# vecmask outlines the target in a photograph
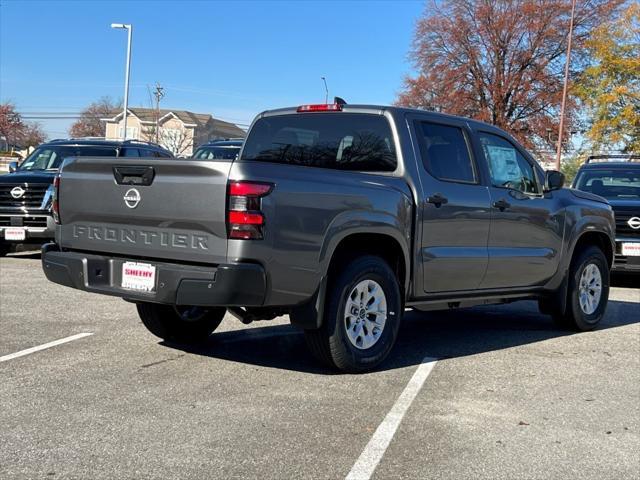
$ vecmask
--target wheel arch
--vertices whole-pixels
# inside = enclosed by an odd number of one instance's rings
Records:
[[[356,254],[361,255],[369,254],[379,256],[387,261],[398,279],[403,301],[407,299],[410,289],[411,268],[408,245],[410,241],[410,226],[406,232],[399,228],[397,221],[392,215],[382,214],[374,214],[370,213],[365,217],[351,217],[342,222],[333,224],[329,231],[321,250],[319,260],[321,271],[321,279],[318,287],[311,300],[293,308],[290,313],[290,318],[292,323],[306,329],[320,328],[324,312],[324,303],[328,280],[341,264],[351,258]]]
[[[578,235],[574,242],[570,257],[571,261],[572,262],[580,252],[589,246],[595,246],[601,249],[606,257],[609,268],[611,268],[613,264],[615,252],[614,245],[611,240],[611,238],[606,232],[595,230],[587,230]]]
[[[394,213],[371,212],[350,212],[335,219],[328,229],[319,256],[323,277],[328,277],[337,264],[338,260],[348,253],[371,254],[379,256],[387,260],[397,276],[403,295],[407,294],[409,288],[411,269],[409,252],[411,240],[411,216],[404,221]]]
[[[334,247],[325,271],[325,275],[329,277],[337,271],[341,264],[358,255],[374,255],[383,258],[389,265],[396,275],[401,289],[402,295],[406,295],[409,281],[409,270],[407,266],[407,256],[400,243],[397,239],[387,233],[373,232],[356,232],[344,236]]]

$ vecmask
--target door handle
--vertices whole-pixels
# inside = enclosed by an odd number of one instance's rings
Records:
[[[117,184],[121,185],[125,185],[148,186],[152,184],[155,176],[155,171],[153,166],[113,166],[113,173]]]
[[[503,211],[511,206],[511,204],[504,199],[499,199],[501,200],[496,201],[493,203],[493,207],[498,209],[501,211]]]
[[[437,193],[435,194],[427,197],[427,203],[429,203],[433,204],[438,208],[443,204],[444,204],[448,203],[448,199],[441,194]]]

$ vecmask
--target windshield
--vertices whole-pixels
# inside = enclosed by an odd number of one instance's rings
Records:
[[[193,156],[194,159],[207,160],[236,160],[241,148],[242,147],[230,145],[231,146],[202,146],[197,149]]]
[[[593,193],[600,196],[610,199],[640,198],[640,169],[614,169],[608,170],[602,169],[582,171],[578,176],[575,183],[577,189]]]
[[[31,155],[26,158],[20,166],[18,170],[54,170],[59,168],[65,158],[77,156],[96,156],[117,157],[117,147],[83,146],[43,146],[36,149]]]

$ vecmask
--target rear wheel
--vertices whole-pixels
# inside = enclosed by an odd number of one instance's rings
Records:
[[[326,364],[347,372],[360,372],[370,370],[379,365],[389,354],[396,340],[402,312],[402,301],[398,282],[393,272],[384,260],[375,256],[362,256],[352,261],[333,280],[328,289],[322,326],[318,329],[305,330],[305,337],[312,353]]]
[[[581,251],[572,262],[571,268],[569,272],[566,305],[565,311],[561,312],[561,305],[557,302],[547,300],[546,303],[541,302],[541,311],[551,314],[556,324],[563,328],[568,328],[579,331],[586,331],[594,329],[603,318],[608,300],[609,290],[609,268],[608,263],[602,251],[593,245]]]
[[[161,339],[181,343],[200,343],[205,341],[220,324],[226,312],[226,308],[214,307],[173,306],[149,303],[138,303],[137,308],[141,321],[150,332]]]

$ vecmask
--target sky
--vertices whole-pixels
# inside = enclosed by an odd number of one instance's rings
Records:
[[[327,80],[330,98],[336,95],[351,103],[389,104],[394,101],[411,66],[408,56],[416,20],[424,10],[424,1],[395,0],[387,1],[181,1],[177,0],[141,1],[60,1],[0,0],[0,102],[12,101],[25,118],[76,112],[102,96],[123,98],[126,51],[126,31],[110,29],[111,22],[133,24],[132,57],[129,106],[150,106],[148,88],[159,82],[166,90],[160,107],[188,110],[245,125],[263,110],[300,104],[324,102],[323,75]],[[38,119],[51,139],[65,136],[72,120]]]

